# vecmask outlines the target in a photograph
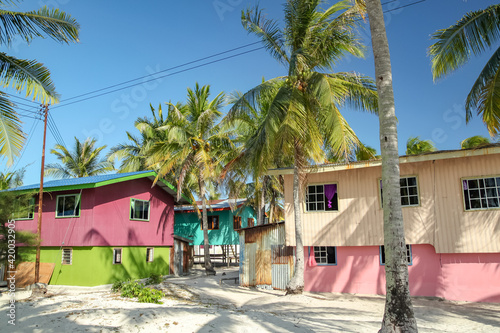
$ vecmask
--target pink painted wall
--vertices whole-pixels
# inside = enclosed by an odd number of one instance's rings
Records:
[[[42,246],[147,246],[173,246],[174,223],[173,198],[157,186],[151,189],[151,181],[147,179],[137,179],[96,188],[82,190],[80,217],[66,218],[55,218],[56,200],[57,195],[64,194],[81,193],[77,190],[48,193],[44,194],[44,202],[42,224]],[[129,219],[130,199],[132,198],[143,200],[150,200],[150,221],[135,221]],[[37,224],[37,210],[35,210],[35,218],[31,220],[21,220],[16,222],[16,229],[36,232]]]
[[[409,274],[410,292],[412,296],[430,296],[441,297],[449,300],[483,302],[500,302],[500,253],[472,254],[436,254],[433,245],[423,244],[425,245],[412,245],[412,253],[413,263],[409,267]],[[337,266],[319,266],[312,267],[307,264],[308,248],[306,248],[305,290],[315,292],[334,292],[385,295],[385,275],[384,266],[380,265],[379,246],[357,246],[355,247],[337,247]]]

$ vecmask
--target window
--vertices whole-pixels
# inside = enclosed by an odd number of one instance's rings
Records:
[[[241,229],[241,216],[233,216],[233,229],[236,230]]]
[[[146,262],[153,262],[154,254],[154,248],[147,248],[146,255]]]
[[[417,183],[417,176],[412,176],[410,177],[400,177],[400,186],[401,204],[403,207],[408,206],[418,206],[419,204],[418,188]],[[381,204],[383,204],[382,180],[380,180],[380,192]]]
[[[65,265],[71,265],[72,263],[72,248],[63,248],[62,251],[62,264]]]
[[[412,265],[412,254],[411,245],[407,244],[406,243],[407,255],[407,261],[408,265]],[[381,252],[379,253],[380,259],[380,263],[381,265],[385,265],[385,250],[384,245],[381,245],[379,251]]]
[[[56,217],[79,217],[80,213],[80,206],[81,196],[78,194],[71,194],[67,195],[61,195],[57,196],[56,211]]]
[[[13,214],[13,219],[16,220],[29,220],[33,219],[34,216],[35,200],[34,198],[30,198],[28,201],[28,207],[22,207],[20,202],[16,202],[15,207],[16,211],[17,212]]]
[[[130,219],[133,220],[149,221],[149,208],[150,206],[149,201],[135,199],[131,199],[130,210]]]
[[[247,227],[252,227],[256,224],[253,222],[255,222],[254,218],[248,218],[247,221]]]
[[[307,186],[306,201],[306,211],[338,211],[338,203],[337,184],[327,184],[323,185],[311,185]]]
[[[462,182],[464,198],[465,210],[476,210],[500,208],[500,177],[491,177],[487,178],[464,179]]]
[[[314,253],[315,259],[317,264],[330,265],[335,265],[337,264],[336,257],[336,247],[326,246],[315,246],[314,249]]]
[[[208,216],[207,218],[208,226],[208,230],[220,229],[219,228],[219,216]],[[203,230],[203,219],[201,219],[200,222],[201,229]]]
[[[114,248],[113,251],[113,264],[121,264],[122,262],[122,249],[120,248]]]

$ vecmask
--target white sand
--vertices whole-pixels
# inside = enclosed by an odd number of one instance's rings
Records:
[[[384,298],[379,296],[367,296],[336,294],[316,294],[308,293],[298,296],[287,296],[281,291],[241,288],[232,281],[223,281],[221,285],[219,279],[238,276],[237,270],[233,268],[228,270],[219,270],[216,276],[193,275],[186,277],[169,277],[160,285],[167,295],[162,305],[144,303],[122,298],[110,291],[110,285],[91,288],[59,286],[49,286],[48,294],[43,298],[19,300],[16,304],[16,326],[7,324],[8,299],[5,293],[0,298],[0,332],[214,332],[378,332],[384,308]],[[482,303],[461,303],[419,298],[414,298],[414,305],[420,332],[500,332],[500,304]],[[19,298],[26,297],[26,293],[19,292]]]

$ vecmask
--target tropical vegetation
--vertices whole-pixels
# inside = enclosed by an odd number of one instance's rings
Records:
[[[44,38],[48,37],[56,41],[64,43],[78,42],[79,26],[75,19],[59,9],[51,10],[44,7],[38,10],[27,12],[17,12],[0,8],[0,45],[7,49],[11,46],[12,41],[17,38],[21,38],[28,43],[38,37]],[[39,101],[43,104],[49,104],[57,102],[59,97],[50,76],[49,70],[42,64],[34,60],[17,58],[0,51],[0,82],[3,87],[10,87],[19,92],[24,91],[26,96]],[[0,155],[7,158],[10,165],[22,149],[25,138],[19,117],[15,110],[16,106],[7,93],[0,91]],[[17,1],[5,1],[0,1],[0,6],[5,7],[15,5]]]
[[[445,76],[462,66],[473,56],[478,56],[498,45],[500,37],[500,4],[494,4],[483,10],[472,11],[466,14],[456,23],[447,28],[436,31],[431,37],[437,41],[431,46],[429,51],[432,62],[432,73],[435,80]],[[500,133],[500,47],[497,47],[474,83],[466,99],[466,121],[470,120],[474,111],[481,116],[483,121],[486,125],[491,136]]]
[[[56,144],[50,153],[56,156],[60,163],[52,163],[45,166],[44,175],[56,178],[76,178],[85,177],[103,174],[114,170],[113,164],[105,159],[100,157],[101,152],[106,148],[106,145],[98,147],[96,147],[96,138],[88,138],[82,143],[75,137],[74,147],[72,151],[70,151],[64,146],[60,144]]]
[[[478,135],[464,139],[460,144],[462,149],[467,149],[476,148],[487,145],[491,143],[490,139],[486,137]]]
[[[416,137],[410,137],[407,141],[406,146],[406,150],[405,154],[408,155],[416,155],[424,153],[432,152],[437,150],[432,141],[430,140],[421,140],[418,136]]]

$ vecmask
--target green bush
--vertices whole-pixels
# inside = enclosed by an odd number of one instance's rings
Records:
[[[153,285],[161,283],[163,280],[163,279],[162,275],[154,273],[151,273],[150,277],[146,280],[146,285]]]
[[[150,288],[147,288],[142,284],[137,281],[116,281],[112,287],[112,291],[116,292],[120,292],[122,297],[133,298],[137,297],[139,302],[148,303],[162,304],[161,300],[165,295],[162,291]]]

